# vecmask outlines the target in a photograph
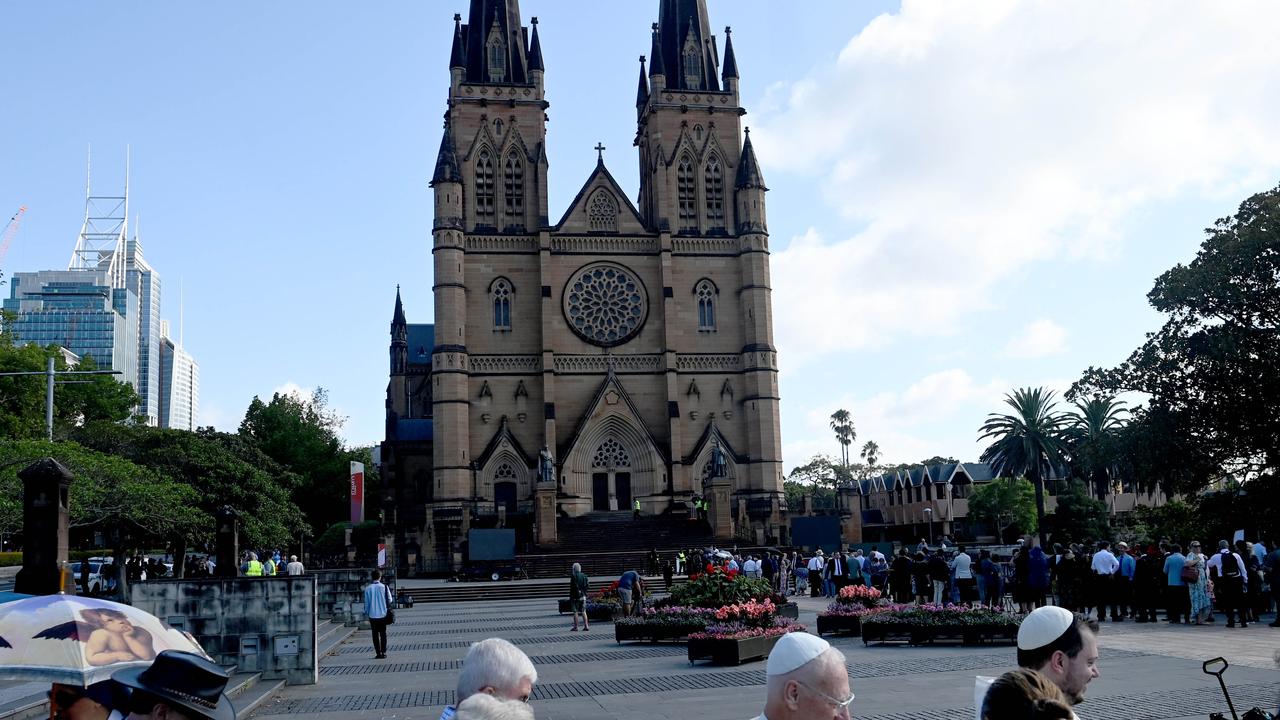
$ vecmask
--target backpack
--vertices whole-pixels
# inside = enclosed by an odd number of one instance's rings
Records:
[[[1239,566],[1236,561],[1238,557],[1233,553],[1221,553],[1222,563],[1220,573],[1221,577],[1226,578],[1236,578],[1240,577]]]

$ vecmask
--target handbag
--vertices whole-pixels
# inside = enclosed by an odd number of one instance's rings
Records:
[[[394,602],[390,590],[386,589],[388,605],[387,613],[384,619],[386,624],[395,624]]]
[[[1198,565],[1184,565],[1181,571],[1181,579],[1185,582],[1194,584],[1199,582],[1200,574]]]

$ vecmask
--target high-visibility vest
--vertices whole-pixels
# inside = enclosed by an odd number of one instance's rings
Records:
[[[263,576],[264,572],[264,566],[260,561],[254,560],[250,560],[246,572],[246,576],[257,577]]]
[[[633,509],[637,511],[641,509],[640,502],[637,498],[633,503]]]

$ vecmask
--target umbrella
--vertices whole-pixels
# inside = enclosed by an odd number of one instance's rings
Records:
[[[0,679],[39,680],[85,687],[108,678],[122,668],[150,665],[159,652],[170,649],[191,652],[208,657],[191,636],[174,628],[153,615],[129,606],[104,600],[66,595],[35,596],[0,605]]]

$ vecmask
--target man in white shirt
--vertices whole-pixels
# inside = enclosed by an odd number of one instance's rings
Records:
[[[807,563],[810,597],[819,597],[821,593],[823,580],[822,576],[825,563],[823,556],[823,552],[820,548],[812,558]]]
[[[1239,554],[1231,551],[1229,543],[1222,539],[1219,543],[1219,551],[1207,562],[1207,568],[1214,583],[1216,598],[1227,616],[1228,621],[1227,628],[1235,628],[1235,615],[1238,610],[1240,614],[1240,627],[1245,628],[1247,613],[1243,604],[1246,596],[1247,582],[1246,566]]]
[[[304,574],[305,570],[303,565],[299,560],[297,555],[290,556],[290,561],[286,567],[286,572],[288,576],[300,576]]]
[[[1115,597],[1113,577],[1119,568],[1119,561],[1109,550],[1109,544],[1105,541],[1100,541],[1097,545],[1097,549],[1093,556],[1091,567],[1093,573],[1094,599],[1097,609],[1097,619],[1101,622],[1106,622],[1107,605],[1111,605],[1113,622],[1123,621],[1123,614]]]
[[[976,598],[976,582],[972,570],[972,558],[967,554],[965,546],[959,546],[957,554],[950,564],[956,580],[956,585],[960,596],[960,600],[963,605],[971,605]]]
[[[742,565],[742,571],[745,576],[750,577],[759,577],[759,572],[757,564],[753,556],[748,555]]]

